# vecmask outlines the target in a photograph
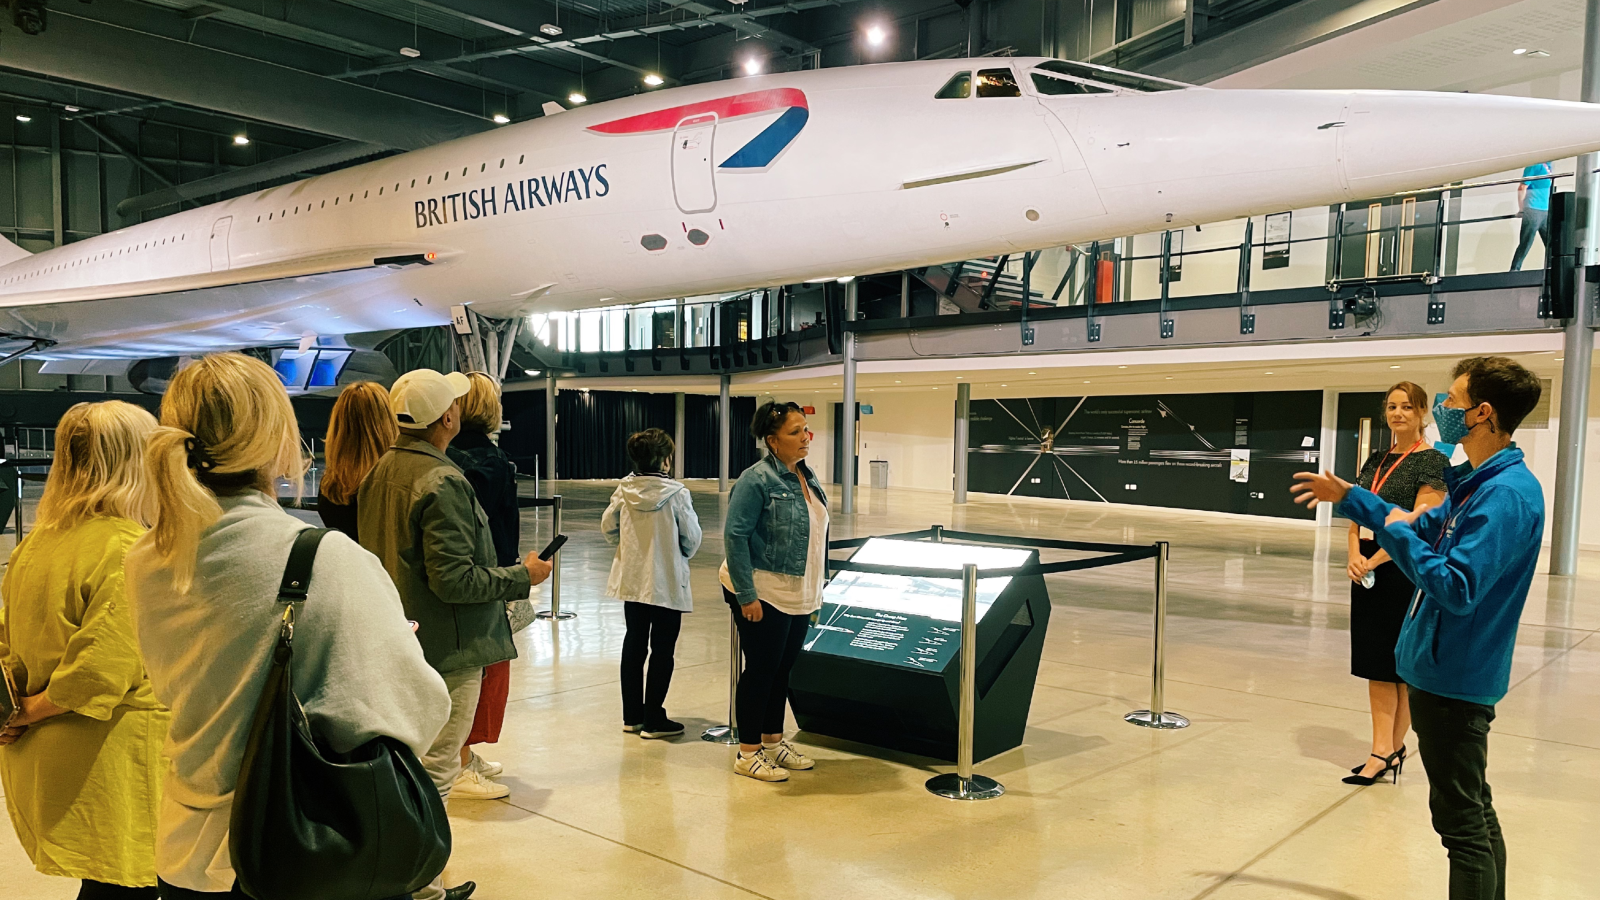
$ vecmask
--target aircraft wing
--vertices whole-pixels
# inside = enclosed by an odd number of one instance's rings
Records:
[[[254,267],[113,285],[0,295],[0,333],[10,342],[42,341],[48,345],[34,356],[46,359],[130,359],[187,354],[242,347],[296,343],[306,334],[341,334],[438,324],[435,316],[396,285],[398,270],[436,263],[437,255],[410,247],[364,247]]]

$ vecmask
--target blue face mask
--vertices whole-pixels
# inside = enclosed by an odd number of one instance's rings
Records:
[[[1466,425],[1465,418],[1467,410],[1444,406],[1442,402],[1435,405],[1432,412],[1437,425],[1441,441],[1453,445],[1458,444],[1470,433],[1470,428]]]

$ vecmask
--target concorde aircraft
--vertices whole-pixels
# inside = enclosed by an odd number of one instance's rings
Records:
[[[138,359],[243,347],[300,345],[352,333],[444,324],[459,303],[492,318],[721,292],[906,268],[1385,195],[1600,149],[1600,107],[1570,102],[1428,92],[1213,90],[1058,59],[984,58],[872,65],[769,75],[662,90],[583,107],[179,213],[34,255],[0,246],[0,354],[30,352],[47,359]]]

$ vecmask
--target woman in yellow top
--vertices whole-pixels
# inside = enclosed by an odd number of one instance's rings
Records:
[[[18,716],[0,734],[0,779],[15,832],[39,872],[82,880],[79,900],[157,898],[154,847],[168,712],[155,700],[136,646],[130,612],[124,597],[123,561],[126,551],[145,531],[151,497],[145,486],[143,447],[157,420],[144,409],[119,401],[72,406],[58,423],[53,464],[39,507],[36,528],[13,550],[0,590],[0,663],[9,669],[23,698]]]

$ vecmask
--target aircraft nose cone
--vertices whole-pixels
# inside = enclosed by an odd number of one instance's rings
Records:
[[[1340,136],[1340,160],[1352,198],[1368,197],[1466,179],[1600,150],[1600,104],[1480,95],[1415,92],[1354,92],[1345,106]]]

